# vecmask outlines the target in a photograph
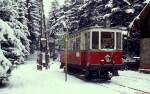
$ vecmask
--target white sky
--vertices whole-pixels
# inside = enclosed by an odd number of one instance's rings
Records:
[[[49,6],[51,6],[51,2],[55,0],[43,0],[44,6],[44,8],[45,16],[48,17],[48,14],[51,7]],[[63,4],[64,0],[57,0],[60,4],[61,6]]]

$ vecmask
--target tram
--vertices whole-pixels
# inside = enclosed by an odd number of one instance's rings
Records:
[[[99,27],[88,27],[90,28],[86,28],[72,34],[69,34],[68,43],[67,65],[67,68],[69,72],[77,73],[80,74],[84,74],[85,78],[88,80],[90,80],[94,78],[98,78],[107,80],[111,80],[113,74],[117,73],[118,71],[119,70],[123,68],[123,63],[122,56],[123,52],[122,51],[122,30],[113,28],[108,28],[110,29]],[[63,50],[60,54],[60,58],[61,66],[60,66],[62,69],[65,65],[65,57],[64,52]]]

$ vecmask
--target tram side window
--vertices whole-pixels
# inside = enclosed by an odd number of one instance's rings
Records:
[[[72,43],[73,45],[72,46],[73,50],[76,50],[76,40],[73,40]]]
[[[101,32],[101,49],[114,49],[114,33],[112,32]]]
[[[116,43],[117,41],[116,46],[117,49],[122,49],[122,48],[121,44],[122,46],[121,42],[122,38],[121,40],[121,33],[117,32],[116,35]]]
[[[88,32],[89,33],[85,33],[85,50],[91,49],[90,48],[90,33]]]
[[[72,45],[73,41],[72,39],[71,39],[68,44],[69,44],[69,50],[72,51],[73,49],[73,43]]]
[[[99,32],[92,32],[92,49],[99,49]]]
[[[68,50],[71,50],[70,39],[68,42]]]
[[[76,38],[76,50],[80,50],[80,38]]]

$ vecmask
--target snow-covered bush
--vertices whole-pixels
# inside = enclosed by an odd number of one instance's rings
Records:
[[[3,77],[7,77],[7,72],[10,68],[11,67],[11,63],[4,55],[1,49],[0,50],[0,80],[2,76]]]

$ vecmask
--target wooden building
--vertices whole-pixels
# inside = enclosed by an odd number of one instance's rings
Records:
[[[140,63],[140,70],[149,70],[149,74],[150,72],[150,3],[148,3],[143,9],[140,13],[133,21],[130,25],[130,32],[140,32],[141,39],[140,40],[140,58],[141,56]]]

